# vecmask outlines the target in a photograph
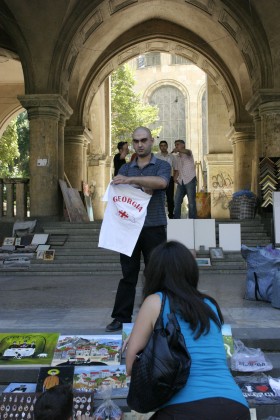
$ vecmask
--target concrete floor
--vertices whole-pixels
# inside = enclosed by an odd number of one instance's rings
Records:
[[[101,277],[83,276],[39,277],[35,276],[25,277],[16,276],[10,275],[0,277],[0,331],[4,332],[11,331],[57,331],[64,334],[71,333],[97,333],[104,332],[105,325],[109,322],[119,278],[115,277]],[[270,303],[251,301],[243,299],[247,275],[241,274],[208,274],[204,272],[200,275],[199,289],[215,298],[220,305],[226,322],[230,324],[234,330],[242,329],[251,330],[252,336],[256,335],[256,329],[265,329],[267,334],[271,331],[273,338],[280,325],[280,310],[273,308]],[[134,318],[141,302],[141,295],[142,291],[140,278],[138,283],[134,314]]]
[[[64,334],[101,334],[105,332],[105,327],[111,319],[111,313],[119,278],[115,276],[109,277],[63,276],[59,277],[38,276],[22,277],[12,274],[0,277],[0,332],[47,332],[52,331]],[[270,303],[243,300],[246,282],[246,274],[209,274],[204,271],[200,276],[199,289],[215,298],[220,305],[226,322],[232,325],[233,338],[239,338],[252,347],[259,347],[270,352],[269,356],[274,368],[272,377],[280,377],[280,310],[273,308]],[[38,370],[32,369],[17,370],[13,369],[1,370],[0,371],[0,394],[8,382],[36,382]],[[275,419],[280,419],[280,405],[256,406],[257,419],[266,420],[271,416]],[[140,307],[142,290],[140,278],[138,283],[133,321]]]

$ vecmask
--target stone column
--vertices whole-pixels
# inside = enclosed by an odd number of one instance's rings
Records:
[[[62,135],[59,131],[59,122],[62,116],[66,118],[70,117],[72,110],[64,99],[59,94],[37,94],[33,95],[18,96],[18,98],[23,106],[27,110],[30,123],[30,213],[31,217],[50,217],[59,215],[59,176],[62,170],[60,167],[61,162],[61,150],[59,153],[59,139]]]
[[[24,220],[24,219],[27,215],[27,185],[29,181],[28,179],[17,179],[19,180],[15,180],[16,188],[16,215],[17,219],[19,219]]]
[[[207,190],[211,195],[211,218],[230,218],[229,209],[229,201],[231,200],[232,196],[234,182],[233,175],[233,157],[231,153],[219,153],[215,154],[213,153],[205,156],[205,160],[207,168]]]
[[[231,141],[233,147],[234,177],[234,192],[245,189],[249,190],[251,189],[252,169],[252,162],[254,158],[253,152],[255,145],[254,143],[255,139],[255,132],[253,124],[245,123],[236,123],[230,131],[227,136]]]
[[[65,138],[65,171],[66,175],[70,182],[72,188],[75,188],[82,192],[82,181],[85,180],[84,177],[85,166],[84,157],[85,132],[85,128],[82,126],[66,126],[64,138]]]
[[[4,182],[6,186],[6,198],[7,202],[6,213],[6,217],[9,218],[13,218],[14,216],[14,198],[15,200],[14,193],[14,181],[11,179],[4,179]]]

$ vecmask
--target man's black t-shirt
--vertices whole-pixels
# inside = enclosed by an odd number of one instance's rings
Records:
[[[122,165],[126,163],[126,160],[125,159],[121,159],[120,157],[120,153],[117,153],[114,157],[114,175],[115,177],[118,173],[118,172]]]

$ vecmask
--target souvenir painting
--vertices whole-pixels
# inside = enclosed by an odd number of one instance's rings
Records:
[[[26,393],[35,392],[36,390],[36,383],[25,383],[19,382],[21,383],[11,383],[5,388],[3,392],[6,393]]]
[[[234,344],[232,334],[231,325],[229,324],[223,324],[222,327],[222,333],[223,337],[224,345],[226,352],[227,358],[228,358],[232,357],[234,350]]]
[[[56,346],[59,335],[59,333],[41,333],[0,333],[0,367],[11,365],[17,366],[18,365],[50,365],[53,357],[54,350]]]
[[[211,266],[211,263],[210,258],[196,258],[196,262],[198,266]]]
[[[125,365],[113,365],[109,366],[94,366],[90,367],[80,366],[76,366],[74,373],[73,389],[77,391],[88,392],[94,392],[94,399],[102,399],[102,392],[104,388],[109,386],[111,390],[111,398],[126,398],[128,393],[128,388],[130,379],[127,375]]]
[[[37,384],[36,392],[43,392],[57,385],[72,385],[73,381],[74,370],[74,366],[53,367],[47,366],[49,367],[44,367],[40,368]]]
[[[116,335],[82,335],[84,336],[76,335],[61,335],[58,340],[52,363],[53,366],[60,365],[115,365],[120,363],[120,356],[122,341],[122,337],[121,333]]]
[[[131,333],[134,325],[134,323],[123,323],[122,334],[122,357],[125,358],[126,347]]]

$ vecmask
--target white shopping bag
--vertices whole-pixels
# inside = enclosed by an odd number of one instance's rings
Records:
[[[152,196],[139,189],[125,184],[116,185],[110,184],[104,196],[104,201],[108,201],[103,220],[100,233],[98,247],[109,249],[126,255],[131,256],[143,226],[147,212],[147,207]]]

